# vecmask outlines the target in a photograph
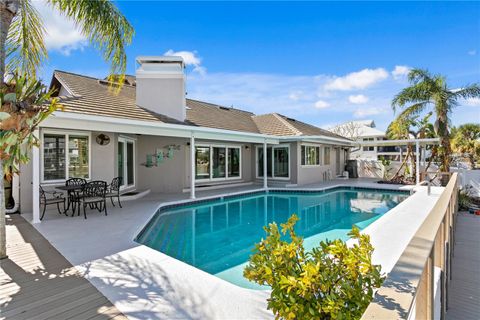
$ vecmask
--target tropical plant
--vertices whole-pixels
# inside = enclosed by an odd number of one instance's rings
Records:
[[[367,235],[361,234],[358,228],[354,227],[348,235],[357,241],[351,248],[342,240],[322,241],[319,247],[307,252],[303,245],[303,239],[295,234],[294,227],[299,218],[293,214],[286,223],[281,225],[281,232],[275,222],[264,228],[267,234],[266,238],[255,246],[255,251],[244,271],[244,277],[261,285],[267,285],[271,287],[271,292],[267,307],[274,312],[276,319],[359,319],[370,302],[373,296],[374,289],[380,287],[383,280],[380,270],[380,266],[372,264],[371,257],[374,250]],[[284,240],[287,236],[291,241]]]
[[[418,115],[406,114],[408,115],[401,114],[391,122],[387,129],[387,136],[391,139],[399,139],[399,140],[412,138],[417,139],[432,138],[436,136],[433,127],[429,120],[433,113],[430,112],[420,119]],[[407,176],[416,171],[417,164],[413,147],[413,144],[407,144],[407,152],[399,168],[391,180],[397,180],[403,168],[404,168],[404,176]],[[432,154],[429,163],[425,169],[425,172],[430,165],[436,151],[436,146],[431,146]],[[408,169],[407,163],[409,160],[412,165],[412,172]]]
[[[453,151],[458,153],[465,157],[469,162],[470,168],[475,169],[476,162],[480,160],[480,124],[469,123],[460,126],[452,131],[452,147]]]
[[[391,160],[383,156],[380,156],[379,159],[382,166],[382,178],[385,182],[388,179],[389,175],[389,174],[392,169],[390,166],[391,164]]]
[[[412,69],[408,75],[408,79],[411,85],[405,88],[392,99],[392,107],[395,112],[399,108],[403,109],[400,115],[406,117],[413,115],[417,115],[432,107],[436,115],[436,120],[434,124],[434,128],[436,133],[440,139],[440,146],[438,150],[438,154],[441,160],[440,170],[448,173],[450,165],[450,148],[449,125],[449,117],[454,107],[458,106],[458,100],[470,98],[480,97],[480,84],[475,84],[469,85],[459,89],[450,88],[445,77],[441,75],[433,75],[426,70],[418,69]]]
[[[6,258],[5,207],[3,180],[6,170],[10,170],[8,164],[14,164],[26,161],[25,154],[20,153],[14,154],[21,144],[25,142],[30,146],[35,144],[32,132],[45,117],[49,115],[57,103],[52,100],[46,110],[39,102],[50,97],[52,93],[47,93],[39,88],[39,83],[35,79],[40,65],[47,55],[44,39],[45,29],[41,18],[30,0],[0,0],[0,89],[4,94],[2,102],[2,110],[5,104],[9,105],[2,111],[2,123],[19,121],[19,126],[24,131],[8,134],[2,132],[2,155],[0,161],[0,259]],[[110,80],[115,78],[121,84],[126,68],[126,46],[130,43],[133,36],[133,29],[126,19],[118,10],[112,2],[105,0],[90,1],[86,0],[47,0],[44,2],[65,16],[72,19],[88,39],[92,45],[99,49],[106,61],[110,62],[111,68]],[[21,75],[13,78],[23,83],[12,83],[4,84],[6,67],[10,73],[16,73]],[[21,94],[14,99],[11,90],[13,84]],[[11,104],[15,106],[12,110]]]

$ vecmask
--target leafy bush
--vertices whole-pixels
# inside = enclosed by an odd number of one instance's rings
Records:
[[[256,245],[254,253],[244,271],[244,277],[261,285],[268,285],[272,289],[268,304],[268,309],[272,310],[277,319],[359,319],[373,297],[374,289],[380,287],[383,280],[380,270],[380,266],[372,264],[371,259],[373,249],[368,235],[361,234],[358,228],[354,227],[348,235],[359,242],[349,249],[344,241],[338,240],[321,242],[319,247],[314,249],[310,252],[306,252],[303,245],[303,238],[296,235],[294,227],[299,218],[293,214],[286,223],[281,225],[281,232],[275,222],[264,228],[267,234],[266,238]],[[288,234],[290,241],[283,240]]]

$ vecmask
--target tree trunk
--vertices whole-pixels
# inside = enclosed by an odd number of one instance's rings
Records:
[[[470,163],[470,167],[473,171],[475,168],[475,158],[473,154],[469,154],[468,158]]]
[[[6,206],[5,201],[4,178],[3,161],[0,157],[0,260],[3,259],[7,258],[6,249],[6,227],[5,206]]]
[[[19,0],[0,0],[0,86],[4,84],[4,79],[6,59],[6,42],[8,31],[14,17],[18,11],[19,5]],[[3,161],[0,157],[0,259],[3,259],[7,257],[6,250],[6,233],[5,206],[4,173]]]
[[[401,165],[397,171],[394,175],[390,180],[391,181],[395,180],[398,176],[403,167],[405,166],[407,161],[409,158],[410,151],[411,150],[407,149],[407,153],[405,157],[404,157]]]

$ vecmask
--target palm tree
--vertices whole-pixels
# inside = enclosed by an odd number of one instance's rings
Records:
[[[460,126],[454,130],[452,130],[452,149],[468,159],[471,169],[475,169],[475,164],[476,160],[480,158],[480,124],[469,123]]]
[[[400,93],[396,95],[392,101],[392,107],[395,112],[399,108],[403,109],[400,115],[406,117],[419,114],[423,112],[429,108],[433,108],[436,115],[436,120],[434,124],[434,128],[437,135],[440,139],[440,144],[438,151],[441,163],[440,170],[444,172],[449,172],[450,154],[449,117],[454,107],[458,106],[458,100],[477,97],[480,97],[480,84],[474,84],[458,89],[449,88],[445,77],[441,75],[432,75],[427,70],[417,69],[412,69],[408,75],[408,80],[412,85],[403,89]]]
[[[48,98],[49,94],[39,89],[36,79],[37,69],[47,56],[47,52],[44,41],[45,30],[42,20],[30,0],[0,0],[0,91],[3,95],[0,116],[2,124],[19,116],[28,125],[23,133],[14,132],[7,136],[5,129],[0,132],[0,245],[0,260],[6,256],[5,211],[3,179],[7,170],[11,170],[7,163],[20,163],[28,160],[25,153],[12,154],[11,146],[17,147],[25,142],[35,142],[33,131],[39,123],[52,111],[51,107],[56,105],[50,100],[50,106],[47,110],[38,107],[39,97]],[[74,20],[76,24],[94,47],[100,50],[104,59],[111,64],[110,78],[118,76],[121,84],[126,68],[126,47],[131,41],[134,33],[133,29],[127,20],[119,11],[112,2],[105,0],[45,0],[49,5],[65,16]],[[29,99],[20,101],[9,89],[14,83],[4,84],[5,71],[21,73],[21,77],[16,79],[24,79],[23,86],[19,90],[25,90],[31,83],[37,90],[32,91]],[[21,95],[21,99],[25,99],[29,95]],[[17,107],[11,108],[12,103]]]

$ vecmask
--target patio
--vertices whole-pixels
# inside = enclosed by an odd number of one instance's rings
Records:
[[[141,199],[123,202],[123,208],[108,206],[109,213],[107,217],[93,209],[86,220],[81,217],[68,217],[58,214],[55,209],[47,211],[44,220],[34,226],[58,250],[105,296],[124,314],[133,319],[157,318],[224,319],[234,316],[239,319],[263,319],[272,317],[266,306],[268,292],[243,289],[170,257],[133,241],[136,236],[153,215],[160,204],[177,201],[189,201],[189,193],[175,194],[159,194],[151,193]],[[419,220],[413,209],[421,203],[427,209],[433,206],[441,189],[432,188],[432,195],[426,198],[426,187],[420,187],[415,196],[416,200],[409,204],[405,202],[396,207],[397,215],[410,213],[404,220],[405,229],[399,234],[396,224],[390,224],[385,220],[377,237],[372,237],[372,241],[378,249],[377,259],[388,269],[394,265],[395,256],[401,254],[401,247],[397,250],[391,250],[390,246],[396,243],[390,240],[398,236],[397,243],[414,231],[416,224],[411,221]],[[337,180],[291,188],[316,189],[343,185],[374,188],[409,189],[414,186],[382,185],[377,184],[375,179],[353,179],[351,180]],[[205,198],[227,193],[231,194],[249,191],[262,190],[261,185],[253,184],[247,186],[197,191],[197,198]],[[32,217],[30,213],[22,216],[29,221]]]

